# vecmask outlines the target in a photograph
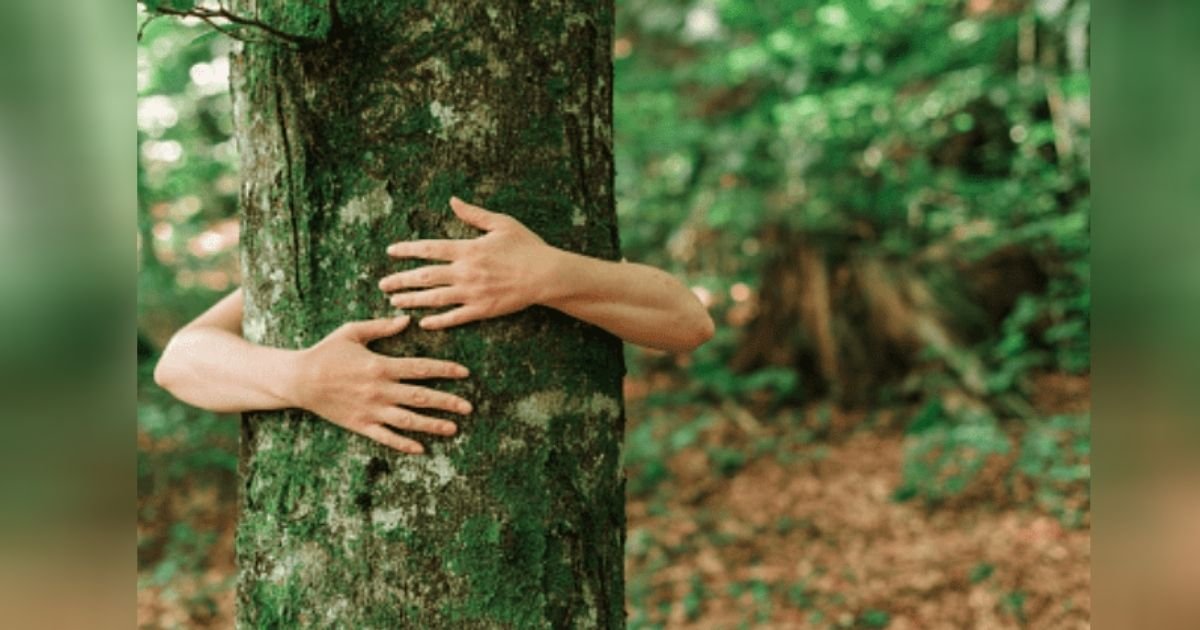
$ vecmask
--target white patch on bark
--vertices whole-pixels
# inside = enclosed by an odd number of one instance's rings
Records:
[[[430,485],[425,486],[429,489],[441,488],[457,477],[458,473],[449,457],[440,453],[435,455],[413,458],[409,458],[404,465],[397,471],[397,475],[400,480],[408,483],[425,482],[427,479]]]
[[[426,34],[432,32],[434,28],[434,23],[430,20],[426,18],[423,18],[412,25],[414,34]]]
[[[350,602],[346,598],[340,597],[330,605],[325,612],[325,617],[329,626],[334,627],[338,626],[340,621],[342,621],[346,618],[346,614],[350,607]]]
[[[589,12],[579,12],[567,16],[564,20],[566,28],[562,29],[564,33],[569,33],[571,28],[575,26],[586,26],[595,21],[593,17]]]
[[[445,140],[451,136],[469,143],[478,148],[485,148],[490,138],[496,135],[497,123],[490,109],[483,103],[477,102],[463,109],[453,107],[436,100],[430,103],[430,114],[438,122],[437,137]]]
[[[408,525],[413,510],[402,507],[397,507],[389,509],[377,508],[371,512],[371,519],[374,526],[379,527],[386,531],[390,531],[402,525]]]
[[[391,196],[387,191],[386,183],[380,182],[367,193],[354,198],[341,207],[338,212],[340,220],[344,223],[350,224],[357,223],[370,224],[375,221],[390,214],[393,204]]]
[[[620,414],[620,405],[614,398],[596,392],[587,399],[569,398],[562,391],[551,390],[534,393],[514,403],[512,414],[517,420],[539,429],[547,429],[552,418],[559,415],[569,415],[580,414],[590,417],[600,416],[615,417]]]
[[[599,393],[595,393],[587,400],[585,411],[590,415],[602,415],[611,417],[615,417],[620,414],[621,410],[620,404],[612,397]]]
[[[268,431],[266,432],[259,432],[255,449],[259,452],[264,452],[275,448],[274,439],[274,434]]]
[[[597,628],[600,626],[598,616],[598,611],[599,607],[597,604],[595,594],[592,589],[590,581],[584,580],[582,583],[582,594],[585,604],[583,612],[584,617],[579,626],[589,628]],[[579,616],[575,620],[580,621]]]
[[[340,543],[344,554],[351,555],[355,553],[354,544],[359,538],[365,523],[353,510],[349,510],[338,498],[345,498],[343,492],[334,491],[325,493],[322,500],[326,516],[326,525],[332,534],[331,539]],[[351,487],[351,469],[364,467],[369,459],[362,450],[355,450],[337,465],[336,478],[333,482],[335,488],[346,489]]]
[[[245,338],[251,342],[261,344],[265,337],[267,329],[265,319],[258,317],[247,317],[243,324],[243,333]]]
[[[442,140],[447,138],[447,131],[457,123],[460,119],[460,115],[450,106],[444,104],[437,100],[430,102],[430,113],[439,122],[439,128],[438,135]]]
[[[280,585],[293,576],[317,569],[325,564],[327,560],[325,552],[316,543],[304,543],[289,554],[277,559],[269,575],[269,579]]]
[[[432,57],[425,63],[430,71],[435,75],[435,80],[442,82],[449,82],[455,77],[446,61],[439,57]]]
[[[268,278],[271,284],[271,289],[269,302],[271,307],[278,303],[282,297],[284,289],[284,284],[286,280],[286,275],[282,269],[276,268],[262,275]]]
[[[572,225],[576,227],[582,227],[586,225],[587,221],[587,217],[580,207],[574,207],[571,219]]]
[[[526,444],[524,440],[523,440],[506,435],[501,437],[499,445],[499,451],[503,453],[522,452]]]
[[[502,60],[490,55],[487,61],[487,66],[489,73],[498,78],[505,79],[509,77],[511,73],[508,64]]]
[[[535,393],[520,400],[515,404],[513,413],[517,420],[529,425],[543,430],[547,428],[552,417],[563,410],[566,397],[562,391],[544,391]]]

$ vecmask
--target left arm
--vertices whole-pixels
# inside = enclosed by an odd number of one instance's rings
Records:
[[[436,330],[511,313],[537,303],[600,327],[631,343],[668,351],[688,352],[708,340],[713,334],[713,322],[702,304],[689,289],[671,275],[648,265],[600,260],[554,248],[512,217],[491,212],[453,198],[450,206],[460,219],[487,232],[476,239],[410,241],[393,244],[387,252],[394,257],[440,260],[447,262],[389,275],[378,284],[384,292],[394,292],[392,304],[403,309],[460,305],[455,309],[420,320],[421,328]]]

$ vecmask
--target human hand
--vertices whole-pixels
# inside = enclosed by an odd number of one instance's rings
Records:
[[[401,241],[393,244],[387,250],[392,257],[445,261],[449,264],[430,265],[386,276],[378,283],[381,290],[392,294],[391,304],[403,308],[434,308],[458,304],[459,308],[420,319],[421,329],[436,330],[516,312],[540,301],[558,250],[548,245],[538,236],[512,217],[466,203],[454,196],[449,204],[459,219],[487,233],[474,239]]]
[[[425,416],[408,408],[436,409],[462,414],[470,413],[472,407],[466,400],[447,393],[397,381],[442,378],[465,378],[469,373],[466,367],[452,362],[420,358],[395,358],[379,355],[365,347],[369,341],[398,334],[408,325],[410,318],[406,316],[346,323],[314,345],[297,353],[292,372],[290,397],[296,405],[321,416],[337,425],[399,451],[414,454],[422,453],[424,449],[420,443],[395,433],[391,428],[447,436],[454,435],[457,429],[454,423]]]

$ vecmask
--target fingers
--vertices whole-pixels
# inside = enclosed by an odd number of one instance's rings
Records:
[[[397,358],[388,360],[387,366],[389,378],[393,380],[405,380],[422,379],[451,378],[461,379],[469,376],[469,371],[465,366],[452,362],[432,359],[416,358]]]
[[[401,452],[412,454],[420,454],[424,452],[424,448],[420,443],[400,435],[392,431],[382,424],[370,424],[361,431],[363,435],[383,445]]]
[[[380,290],[387,292],[393,292],[405,289],[433,287],[452,283],[453,275],[450,265],[444,264],[440,265],[430,265],[407,271],[394,273],[383,278],[379,283]]]
[[[391,296],[390,300],[392,305],[399,308],[434,308],[463,303],[459,291],[455,289],[446,287],[418,291],[398,293]]]
[[[363,343],[397,334],[407,327],[411,319],[408,315],[392,318],[383,318],[351,322],[342,325],[337,332],[352,340]]]
[[[468,224],[486,231],[490,231],[501,226],[507,215],[491,212],[481,207],[469,204],[456,197],[451,197],[450,204],[452,210],[459,219]]]
[[[399,405],[430,409],[436,409],[461,414],[468,414],[472,409],[470,403],[462,398],[445,392],[423,387],[398,383],[388,387],[386,391],[387,400]]]
[[[380,412],[379,420],[385,424],[400,430],[413,431],[445,436],[453,436],[457,431],[457,426],[452,422],[437,419],[422,415],[403,408],[395,407]]]
[[[464,306],[446,312],[421,319],[419,324],[422,329],[429,330],[439,330],[464,324],[486,318],[486,313],[479,309],[468,306]]]
[[[447,261],[452,261],[459,257],[462,251],[463,242],[455,240],[417,240],[413,241],[402,241],[394,243],[388,247],[387,252],[390,256],[397,258],[412,258]]]

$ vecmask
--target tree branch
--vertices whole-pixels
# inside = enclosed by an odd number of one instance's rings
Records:
[[[162,16],[161,14],[153,14],[148,17],[139,27],[137,33],[137,41],[141,41],[143,37],[145,29],[147,28],[150,23]]]
[[[234,31],[224,27],[216,20],[225,20],[230,23],[260,30],[273,37],[299,47],[305,47],[314,45],[322,41],[317,38],[289,33],[258,20],[246,17],[230,12],[223,7],[216,9],[197,7],[186,10],[182,10],[159,6],[152,11],[158,15],[166,15],[184,17],[194,17],[202,20],[222,33],[239,40],[260,43],[264,42],[244,38],[236,35]]]

